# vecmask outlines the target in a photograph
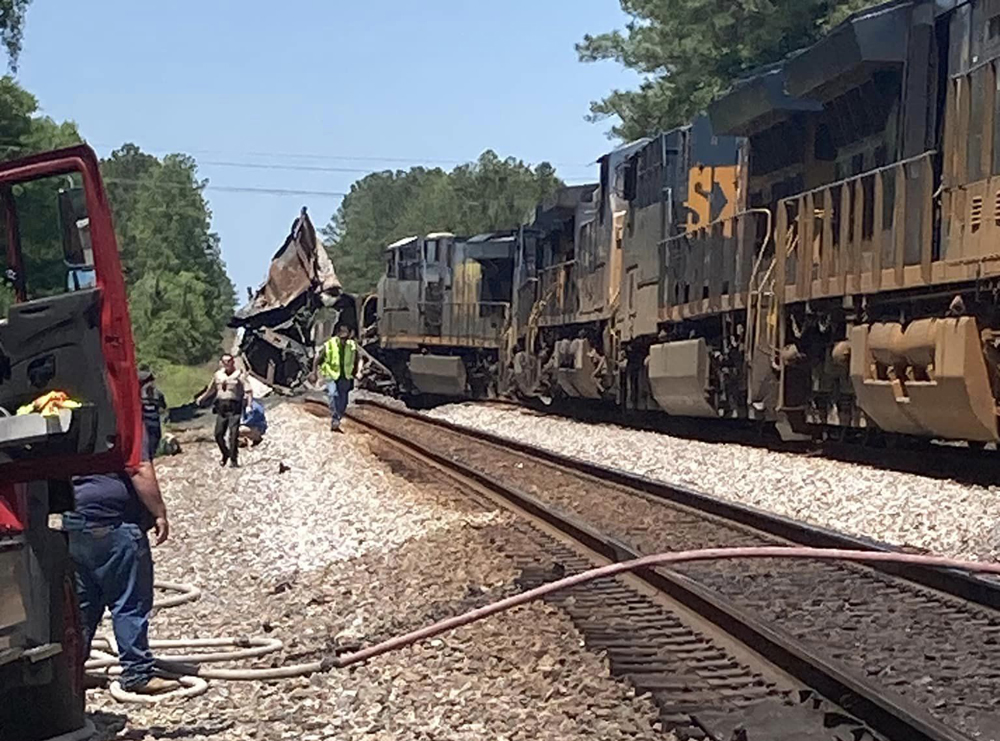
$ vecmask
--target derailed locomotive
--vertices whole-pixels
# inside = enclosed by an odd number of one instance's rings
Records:
[[[379,286],[377,320],[381,350],[396,348],[393,370],[411,395],[478,396],[494,387],[520,397],[562,397],[686,417],[764,420],[788,434],[857,430],[984,443],[998,440],[997,400],[1000,396],[1000,77],[1000,0],[912,0],[892,2],[855,14],[814,45],[735,85],[691,125],[622,147],[600,159],[600,182],[562,190],[513,233],[480,237],[481,244],[499,238],[496,261],[457,248],[476,240],[453,240],[443,254],[431,237],[389,249],[396,259]],[[411,322],[405,330],[397,321],[403,307]]]

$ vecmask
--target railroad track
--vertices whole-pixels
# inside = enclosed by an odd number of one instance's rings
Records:
[[[946,571],[908,568],[891,574],[865,567],[798,562],[730,562],[692,565],[653,575],[659,586],[671,592],[830,697],[848,697],[852,712],[879,727],[878,708],[890,715],[908,716],[914,728],[901,738],[1000,739],[1000,619],[995,582]],[[690,490],[652,482],[420,416],[369,402],[360,404],[351,416],[368,428],[407,445],[495,491],[524,496],[540,517],[583,525],[591,547],[615,559],[659,551],[722,545],[753,545],[794,542],[809,545],[878,549],[883,547],[719,501]]]
[[[945,444],[900,436],[877,434],[870,428],[863,430],[837,430],[843,437],[797,441],[783,441],[773,429],[743,420],[715,420],[712,425],[705,425],[702,419],[675,417],[658,412],[621,412],[616,406],[611,408],[582,399],[555,401],[549,406],[537,400],[520,402],[504,399],[476,400],[478,405],[515,407],[539,414],[592,423],[602,423],[707,442],[736,444],[793,454],[818,455],[828,459],[976,485],[992,486],[1000,479],[1000,453],[992,445],[984,448],[966,446],[962,444]],[[428,407],[441,406],[439,402]]]
[[[590,650],[604,652],[613,673],[631,683],[638,693],[649,693],[659,709],[661,725],[680,739],[739,739],[777,741],[836,741],[845,739],[888,741],[895,738],[918,738],[905,729],[893,737],[879,733],[842,706],[826,698],[732,638],[712,623],[641,579],[631,575],[615,578],[605,578],[553,594],[546,601],[563,610],[580,630]],[[482,506],[503,506],[520,515],[498,545],[522,572],[517,582],[522,591],[614,561],[616,556],[598,536],[523,498],[502,495],[371,426],[367,428],[381,443],[372,447],[391,469],[427,484],[436,472]],[[463,604],[435,612],[436,617],[461,613]],[[323,414],[323,406],[314,402],[313,411]]]

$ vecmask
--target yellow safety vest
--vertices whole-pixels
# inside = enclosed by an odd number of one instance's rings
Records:
[[[349,339],[344,342],[344,348],[343,357],[341,357],[340,344],[336,338],[331,338],[324,344],[324,360],[319,370],[325,378],[332,380],[340,379],[342,377],[349,380],[353,378],[357,347],[354,340]],[[343,376],[341,372],[343,368]]]

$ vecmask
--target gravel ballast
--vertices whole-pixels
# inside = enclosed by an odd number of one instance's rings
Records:
[[[443,406],[427,412],[432,417],[529,443],[570,456],[671,483],[684,484],[712,495],[828,528],[889,543],[926,549],[942,555],[981,560],[1000,556],[1000,488],[976,486],[834,460],[729,443],[708,443],[659,433],[566,419],[515,408],[466,403]]]
[[[157,469],[171,515],[172,539],[154,551],[158,579],[193,583],[206,591],[199,602],[159,611],[152,620],[153,638],[267,635],[284,640],[284,652],[264,658],[261,666],[317,660],[337,647],[371,643],[510,593],[517,571],[499,547],[512,516],[484,508],[412,470],[389,465],[374,455],[367,435],[331,435],[324,421],[309,416],[299,407],[286,403],[270,412],[268,436],[260,447],[243,453],[241,470],[219,468],[214,444],[188,444],[181,456],[158,461]],[[582,648],[582,638],[562,611],[537,602],[348,670],[273,683],[211,683],[206,696],[147,707],[119,705],[104,691],[88,692],[88,707],[103,739],[403,739],[663,739],[651,700],[635,697],[631,686],[610,677],[605,659]]]

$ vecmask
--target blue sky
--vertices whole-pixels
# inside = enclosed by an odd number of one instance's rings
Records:
[[[344,192],[367,171],[421,164],[451,165],[476,158],[486,147],[533,162],[550,160],[568,183],[595,178],[594,159],[610,147],[605,133],[611,124],[585,122],[588,103],[616,87],[634,87],[637,77],[613,63],[578,63],[573,45],[584,35],[623,26],[627,19],[616,0],[420,0],[318,1],[209,0],[150,3],[133,0],[35,0],[30,7],[18,80],[39,98],[44,113],[60,120],[73,119],[101,156],[128,140],[157,155],[181,150],[197,157],[201,175],[217,186]],[[207,190],[224,256],[240,297],[262,280],[271,253],[279,246],[300,206],[307,205],[317,227],[327,224],[340,198],[323,195],[273,195]],[[237,168],[208,162],[251,163],[344,169],[332,172]]]

